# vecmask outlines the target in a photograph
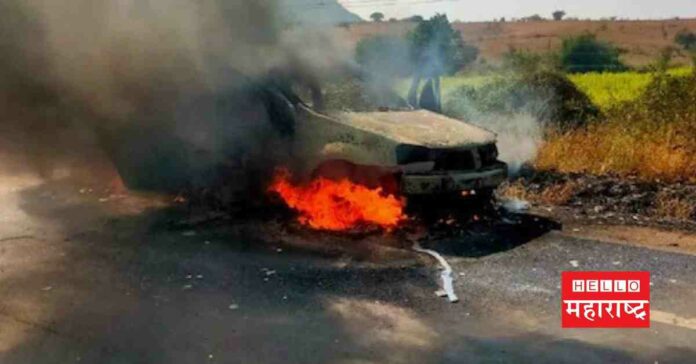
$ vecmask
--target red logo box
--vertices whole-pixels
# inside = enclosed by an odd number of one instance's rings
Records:
[[[568,271],[562,272],[561,281],[561,316],[563,328],[650,328],[650,272],[642,271],[633,271],[629,272],[611,271],[602,272],[598,271]]]

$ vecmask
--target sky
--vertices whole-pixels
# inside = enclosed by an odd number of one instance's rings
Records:
[[[451,20],[474,21],[484,21],[505,17],[509,19],[538,14],[544,17],[551,17],[551,13],[555,10],[564,10],[569,17],[588,18],[599,18],[616,16],[620,18],[660,19],[677,17],[684,18],[696,18],[696,0],[339,0],[346,8],[366,19],[375,11],[383,12],[386,18],[402,18],[414,15],[420,15],[428,17],[436,13],[446,13]]]

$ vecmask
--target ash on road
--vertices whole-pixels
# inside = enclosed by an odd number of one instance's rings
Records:
[[[276,233],[258,234],[265,227],[228,223],[216,227],[173,229],[171,223],[183,215],[156,197],[114,195],[96,186],[77,186],[62,182],[44,182],[18,177],[2,177],[0,190],[0,363],[278,363],[551,362],[633,362],[658,363],[693,362],[696,356],[696,256],[570,237],[555,230],[540,236],[523,232],[512,244],[486,232],[438,237],[427,244],[445,255],[456,273],[455,290],[462,301],[453,305],[433,295],[438,282],[437,265],[409,252],[379,254],[380,249],[366,248],[365,241],[390,237],[374,237],[342,241],[352,247],[327,254],[312,253]],[[652,328],[639,330],[560,330],[560,272],[566,270],[648,270],[652,272]],[[373,259],[357,259],[350,252],[369,250]]]

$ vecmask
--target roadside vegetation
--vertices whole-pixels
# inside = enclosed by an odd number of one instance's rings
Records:
[[[590,34],[582,34],[564,39],[560,50],[556,53],[535,53],[511,49],[503,56],[499,66],[472,62],[477,52],[462,42],[457,32],[452,31],[447,37],[447,62],[440,85],[442,92],[442,111],[451,116],[472,121],[484,119],[507,120],[511,123],[527,119],[518,117],[523,114],[538,121],[540,129],[536,157],[528,163],[540,171],[638,177],[645,181],[681,182],[696,183],[696,72],[694,67],[669,68],[675,47],[682,47],[684,52],[692,50],[689,35],[680,34],[672,49],[666,49],[651,66],[632,70],[622,63],[619,48]],[[369,66],[372,59],[381,59],[384,52],[401,54],[404,59],[409,45],[418,44],[422,49],[427,42],[414,40],[428,38],[427,27],[419,26],[420,32],[415,32],[403,38],[367,38],[358,47],[358,62]],[[411,70],[403,64],[388,70],[399,73],[403,80],[395,83],[396,93],[406,96],[410,81],[407,75]],[[461,70],[455,74],[449,74],[453,68]],[[504,130],[516,130],[508,125]],[[432,22],[447,20],[433,18]],[[378,69],[390,68],[380,64]]]
[[[420,19],[411,34],[367,37],[358,44],[356,60],[368,69],[375,70],[373,78],[386,76],[393,80],[388,88],[410,102],[413,91],[413,77],[427,65],[437,65],[438,86],[442,93],[441,110],[444,114],[478,124],[498,133],[500,156],[522,177],[505,185],[498,192],[500,196],[522,199],[538,205],[590,205],[590,214],[601,214],[608,208],[635,220],[635,214],[647,214],[649,218],[696,222],[696,70],[694,66],[684,66],[684,57],[696,64],[696,37],[692,31],[677,32],[672,44],[664,46],[651,62],[637,67],[624,62],[627,51],[624,44],[614,44],[587,31],[561,38],[561,46],[553,51],[532,52],[511,47],[495,63],[481,60],[478,49],[463,41],[460,34],[442,16],[427,20]],[[608,201],[615,201],[615,207],[603,206]],[[433,49],[440,55],[431,59]]]
[[[656,75],[652,72],[624,71],[626,72],[595,72],[571,74],[568,76],[571,81],[592,100],[593,103],[603,110],[607,110],[626,102],[635,100],[644,92]],[[688,76],[692,71],[691,67],[680,67],[666,70],[667,75],[679,77]]]
[[[483,113],[530,111],[545,124],[545,136],[533,165],[539,169],[600,174],[635,175],[648,180],[682,181],[696,182],[696,77],[692,68],[680,68],[661,73],[641,73],[633,71],[617,73],[590,73],[569,75],[570,84],[564,83],[561,74],[535,74],[536,84],[527,76],[516,77],[482,76],[447,78],[443,82],[445,94],[445,112],[456,117],[471,119],[475,115],[471,110]],[[568,125],[583,125],[578,128],[567,128]]]
[[[696,182],[696,76],[693,72],[686,76],[663,74],[656,75],[638,96],[627,102],[612,104],[606,109],[605,117],[594,121],[585,127],[567,132],[549,131],[534,163],[537,168],[556,170],[562,172],[583,172],[597,174],[635,175],[644,179],[655,180]]]
[[[696,183],[696,70],[692,67],[669,68],[669,59],[659,58],[652,67],[641,70],[624,70],[613,46],[600,42],[592,46],[593,37],[582,35],[574,40],[568,40],[562,52],[586,54],[592,48],[604,50],[595,53],[596,57],[567,57],[551,54],[541,55],[512,50],[504,57],[502,69],[469,77],[460,75],[460,79],[445,79],[443,88],[445,96],[444,112],[452,116],[473,120],[479,115],[496,114],[503,118],[519,113],[528,113],[540,122],[544,130],[536,157],[531,163],[536,169],[566,173],[587,173],[599,175],[635,176],[646,181],[659,181]],[[605,68],[602,72],[595,70],[606,60]],[[589,71],[570,73],[572,69]]]

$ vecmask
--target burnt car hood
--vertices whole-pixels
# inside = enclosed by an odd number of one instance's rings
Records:
[[[413,110],[411,111],[358,112],[339,112],[329,114],[333,119],[343,124],[391,139],[399,143],[437,148],[467,147],[493,143],[497,140],[495,133],[474,125],[425,110]]]

